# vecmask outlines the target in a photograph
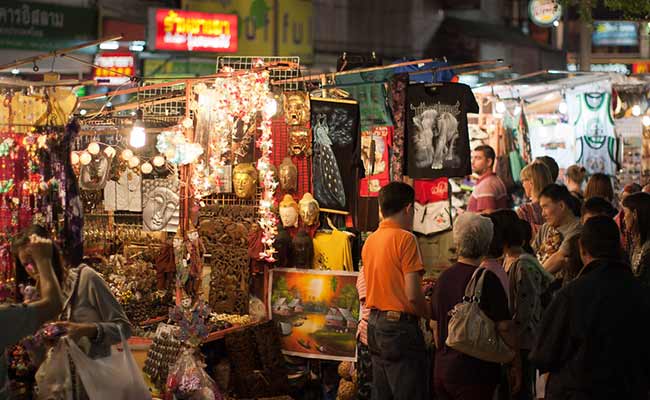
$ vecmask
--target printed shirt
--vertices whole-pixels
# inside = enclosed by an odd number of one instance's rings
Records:
[[[332,233],[326,233],[320,232],[316,234],[313,240],[314,252],[313,269],[328,270],[338,270],[353,271],[353,265],[351,247],[349,236],[345,233],[335,229]]]
[[[474,212],[481,212],[487,210],[496,210],[506,208],[508,204],[507,191],[503,182],[497,175],[490,171],[481,176],[478,181],[469,200],[467,211]]]
[[[377,309],[383,311],[397,311],[415,314],[415,309],[408,299],[405,288],[405,277],[408,273],[425,271],[416,238],[414,234],[400,228],[398,224],[389,219],[381,222],[379,229],[369,236],[362,249],[362,255],[365,279],[367,286],[366,306],[371,309]]]
[[[366,305],[366,301],[367,291],[365,278],[364,273],[362,269],[358,276],[356,285],[361,305],[361,314],[357,331],[357,337],[364,345],[368,346],[367,333],[368,321],[370,314],[370,309]]]
[[[556,228],[546,223],[540,228],[532,244],[533,249],[536,251],[538,258],[542,264],[551,256],[559,250],[564,254],[569,254],[569,239],[579,233],[581,229],[580,221],[576,216],[568,222]]]
[[[432,85],[420,84],[410,85],[407,90],[407,116],[406,120],[407,128],[406,152],[407,156],[406,164],[408,176],[415,179],[432,179],[442,177],[462,177],[471,173],[469,140],[467,121],[467,113],[479,113],[479,108],[471,89],[467,85],[455,83],[441,83]]]

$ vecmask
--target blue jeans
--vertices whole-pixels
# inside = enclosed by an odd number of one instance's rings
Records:
[[[373,310],[370,315],[368,327],[368,342],[372,360],[373,377],[372,400],[424,400],[429,398],[429,391],[427,375],[426,349],[423,336],[417,321],[403,318],[399,321],[389,320],[382,314]]]

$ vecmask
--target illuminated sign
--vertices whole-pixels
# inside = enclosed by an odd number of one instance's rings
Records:
[[[649,74],[650,72],[650,63],[644,62],[642,63],[634,63],[632,66],[632,72],[635,74]]]
[[[134,58],[132,54],[128,53],[102,53],[95,57],[94,64],[102,68],[95,68],[94,73],[94,80],[100,85],[122,85],[130,81],[130,77],[134,75],[135,71],[134,66]]]
[[[541,27],[548,27],[552,26],[554,22],[558,21],[562,15],[562,8],[560,4],[554,0],[531,0],[529,4],[529,14],[532,22]]]
[[[596,21],[594,24],[594,29],[592,35],[592,42],[594,46],[637,46],[639,38],[638,30],[638,26],[636,22],[618,21]]]
[[[218,14],[179,10],[163,9],[149,9],[148,43],[153,44],[155,50],[160,50],[194,52],[208,52],[231,53],[238,52],[238,35],[237,16],[230,14]]]

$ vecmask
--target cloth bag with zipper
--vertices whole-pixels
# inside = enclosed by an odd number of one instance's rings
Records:
[[[455,350],[470,356],[484,361],[498,363],[509,363],[515,356],[515,351],[507,345],[497,331],[495,323],[480,309],[480,304],[484,281],[487,270],[483,268],[477,268],[466,287],[465,294],[461,303],[457,304],[451,311],[451,317],[448,324],[448,334],[445,345]]]

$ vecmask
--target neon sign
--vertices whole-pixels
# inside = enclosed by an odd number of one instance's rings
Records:
[[[152,9],[149,13],[149,41],[154,44],[155,50],[161,50],[195,52],[206,52],[235,53],[238,49],[238,37],[237,16],[230,14],[219,14],[167,9]]]

